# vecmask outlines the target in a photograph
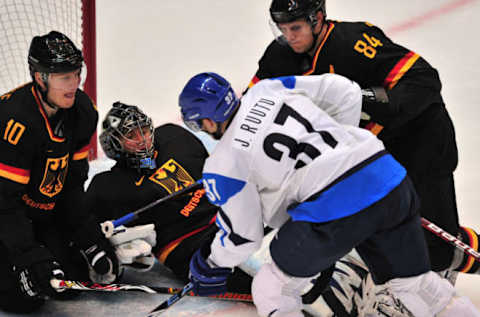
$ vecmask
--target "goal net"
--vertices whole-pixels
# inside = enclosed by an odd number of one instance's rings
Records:
[[[86,67],[81,71],[87,74],[83,89],[95,102],[96,100],[95,14],[95,0],[0,0],[0,95],[5,93],[31,80],[27,60],[29,46],[33,37],[37,35],[43,35],[53,30],[59,31],[67,35],[83,53]],[[92,141],[90,159],[96,158],[96,136]]]

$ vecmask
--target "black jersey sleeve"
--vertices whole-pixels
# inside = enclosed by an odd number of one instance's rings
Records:
[[[387,133],[400,128],[408,122],[414,120],[427,110],[432,103],[442,102],[440,95],[441,83],[437,71],[432,67],[417,53],[395,43],[383,33],[381,29],[368,23],[337,23],[338,32],[332,34],[338,38],[332,38],[338,47],[333,47],[340,52],[339,59],[335,64],[335,71],[359,83],[362,88],[375,87],[385,87],[389,100],[389,104],[365,104],[363,110],[372,117],[374,121],[386,127]]]
[[[403,132],[399,131],[395,132],[406,124],[415,120],[425,113],[432,104],[444,104],[440,93],[441,89],[441,82],[437,71],[433,68],[421,57],[413,66],[398,82],[394,87],[387,91],[389,102],[385,105],[364,103],[363,110],[377,122],[386,128],[384,133],[396,135]]]
[[[26,192],[26,187],[30,180],[31,169],[37,147],[35,127],[18,103],[23,102],[22,96],[17,94],[13,98],[10,93],[0,97],[0,179],[0,241],[6,248],[9,254],[6,256],[12,259],[37,246],[33,233],[31,223],[27,215],[27,209],[25,204],[22,200]]]

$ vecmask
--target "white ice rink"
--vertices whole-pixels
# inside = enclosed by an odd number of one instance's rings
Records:
[[[238,93],[245,88],[256,70],[258,60],[272,37],[268,24],[268,7],[271,0],[173,0],[97,0],[97,61],[98,103],[101,119],[114,101],[140,105],[159,124],[166,122],[179,122],[177,98],[186,81],[197,72],[215,71],[229,79]],[[386,0],[327,0],[328,18],[349,21],[367,21],[379,26],[395,41],[419,53],[439,71],[443,84],[443,96],[455,125],[460,156],[459,165],[455,174],[459,214],[463,225],[480,230],[480,196],[477,187],[480,176],[480,168],[477,163],[480,152],[480,71],[478,34],[480,30],[480,0],[406,0],[400,1]],[[75,302],[53,303],[35,316],[139,316],[165,299],[165,296],[139,294],[118,296],[112,294],[97,300],[92,297]],[[221,311],[207,312],[212,301],[186,298],[167,316],[256,316],[254,309],[243,304],[228,306]],[[460,275],[456,288],[471,299],[480,310],[480,276]],[[150,274],[141,278],[147,284]],[[182,304],[187,309],[182,314]]]

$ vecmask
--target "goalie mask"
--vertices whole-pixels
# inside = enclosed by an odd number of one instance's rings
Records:
[[[124,164],[129,168],[144,169],[150,170],[156,168],[156,164],[154,158],[154,134],[152,120],[137,107],[132,105],[127,105],[120,102],[115,102],[102,123],[102,132],[99,138],[101,146],[108,157]]]

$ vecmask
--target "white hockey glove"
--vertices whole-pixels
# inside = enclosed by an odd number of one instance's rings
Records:
[[[139,271],[148,271],[153,267],[155,259],[152,253],[152,249],[156,244],[156,234],[154,224],[148,224],[139,226],[131,227],[120,226],[116,228],[113,234],[109,239],[115,248],[115,252],[121,265],[129,267]]]

